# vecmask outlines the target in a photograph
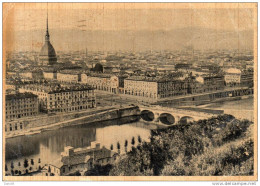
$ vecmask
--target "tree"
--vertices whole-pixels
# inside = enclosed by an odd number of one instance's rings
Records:
[[[19,175],[21,175],[21,171],[20,170],[18,171]]]
[[[41,166],[39,164],[38,170],[41,170]]]
[[[30,167],[29,169],[31,172],[32,168],[32,167]]]
[[[110,149],[112,152],[113,148],[113,144],[111,144]]]
[[[80,174],[79,170],[75,171],[77,172],[71,173],[70,172],[69,176],[81,176],[81,172]]]
[[[24,161],[24,168],[27,168],[29,166],[28,161],[26,158]],[[28,170],[27,169],[27,171],[28,171]]]
[[[135,144],[135,138],[133,136],[131,143],[134,147]]]
[[[51,172],[51,169],[49,165],[48,170],[48,172]]]
[[[150,149],[150,145],[146,145],[139,149],[132,147],[132,151],[129,151],[125,157],[121,157],[118,162],[114,165],[109,173],[109,175],[114,176],[118,175],[127,176],[149,176],[153,175],[150,166],[151,165],[150,158],[151,153],[149,149]]]
[[[19,168],[21,165],[21,163],[19,161],[18,164]]]
[[[11,162],[11,169],[15,168],[14,167],[14,164],[12,160]]]
[[[84,173],[84,176],[108,176],[110,171],[112,167],[112,165],[110,164],[108,164],[103,166],[101,165],[94,165],[94,167],[92,169],[88,170]]]
[[[34,165],[34,161],[35,160],[31,159],[31,165]]]
[[[5,171],[8,171],[8,168],[6,164],[5,165]]]
[[[138,142],[141,143],[142,141],[141,137],[140,136],[139,134],[138,138]]]
[[[39,163],[41,163],[41,159],[39,157],[38,162]]]
[[[18,170],[13,171],[16,173],[14,174],[18,174]]]
[[[14,175],[14,172],[12,168],[11,171],[11,175]]]
[[[120,144],[121,143],[117,142],[117,147],[119,155],[120,153]]]
[[[125,152],[127,152],[128,141],[126,139],[125,142]]]

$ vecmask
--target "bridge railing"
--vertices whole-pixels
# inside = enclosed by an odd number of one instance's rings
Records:
[[[217,114],[210,113],[199,111],[184,110],[172,108],[166,107],[153,106],[147,107],[141,107],[143,106],[139,107],[142,110],[147,110],[163,112],[173,112],[177,114],[186,115],[196,116],[197,117],[198,115],[203,117],[204,116],[208,117],[213,116],[219,115]]]

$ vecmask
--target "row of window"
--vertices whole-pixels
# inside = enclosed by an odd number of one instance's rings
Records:
[[[136,83],[125,83],[125,86],[142,86],[153,87],[157,87],[157,84],[151,83],[153,84],[149,83],[150,84],[146,83],[148,84]]]
[[[61,100],[72,99],[72,97],[72,96],[65,96],[67,97],[63,96],[65,97],[55,97],[54,101],[55,100]],[[74,95],[76,96],[73,96],[73,98],[87,98],[90,96],[88,95],[78,95],[80,96]],[[50,96],[50,100],[53,100],[52,96],[51,98]]]
[[[151,91],[147,92],[142,90],[134,90],[130,89],[132,90],[125,90],[125,93],[130,94],[146,94],[144,95],[149,94],[157,94],[157,91]]]
[[[16,114],[10,115],[6,115],[6,119],[15,119],[28,116],[33,116],[37,114],[39,112],[28,112],[30,113]]]
[[[55,97],[69,95],[75,95],[73,94],[80,95],[78,94],[83,95],[86,94],[84,93],[88,94],[95,91],[91,90],[85,90],[83,91],[78,91],[66,92],[56,93],[50,94],[50,97],[54,97],[55,95]]]
[[[56,105],[54,106],[61,105],[84,105],[86,103],[96,101],[94,100],[89,100],[91,99],[83,101],[79,101],[71,102],[72,101],[68,102],[69,101],[63,102],[50,102],[50,104],[48,105],[53,106]]]
[[[9,111],[11,112],[6,111],[6,114],[8,114],[11,113],[9,114],[16,113],[20,113],[29,112],[34,110],[36,109],[23,109],[25,110],[21,110]]]
[[[31,103],[37,101],[37,99],[27,100],[22,100],[20,99],[16,100],[18,99],[14,100],[8,101],[6,103],[6,106],[11,105],[18,105]]]
[[[19,109],[28,108],[32,108],[37,107],[37,104],[35,103],[33,104],[23,105],[13,106],[5,107],[7,111],[8,110],[10,109],[11,110]]]
[[[94,99],[94,98],[89,97],[87,98],[83,99],[85,98],[77,99],[63,100],[55,101],[51,101],[48,103],[53,104],[68,103],[73,103],[80,102],[78,103],[83,102],[90,101]]]
[[[171,94],[162,94],[161,93],[160,98],[163,98],[175,96],[186,95],[186,93],[175,93]]]
[[[139,96],[148,97],[152,98],[156,98],[157,96],[157,95],[155,92],[154,94],[150,93],[147,94],[143,93],[131,92],[127,92],[126,90],[125,94]]]
[[[61,107],[59,108],[55,107],[57,108],[52,108],[52,107],[48,110],[51,112],[63,112],[76,111],[90,108],[94,108],[95,106],[93,102],[91,105],[83,106],[74,107],[66,108]]]
[[[38,91],[32,88],[28,88],[26,87],[19,90],[22,90],[20,91],[26,92],[30,92],[36,95],[41,96],[47,96],[47,93],[44,93],[42,89],[42,91],[40,90],[38,90]]]
[[[13,124],[9,124],[9,130],[9,131],[18,130],[20,129],[21,131],[23,128],[23,124],[21,123],[15,123],[13,127]],[[8,127],[6,124],[5,126],[5,129],[6,133],[8,128],[6,127]]]

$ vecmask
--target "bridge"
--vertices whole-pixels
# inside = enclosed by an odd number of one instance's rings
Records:
[[[188,110],[172,108],[156,106],[139,106],[141,118],[142,121],[149,122],[157,124],[165,125],[167,126],[179,124],[186,124],[193,121],[197,121],[199,120],[211,118],[211,117],[216,116],[221,113],[212,113],[200,111]]]

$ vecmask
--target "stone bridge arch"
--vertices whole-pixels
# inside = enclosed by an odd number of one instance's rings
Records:
[[[154,120],[155,119],[155,115],[152,111],[148,110],[142,110],[141,113],[141,118],[145,121],[149,121],[149,122]]]
[[[161,108],[151,108],[141,107],[140,110],[140,119],[141,119],[146,122],[152,122],[156,124],[156,123],[167,126],[175,125],[177,124],[184,125],[194,121],[199,121],[197,120],[208,118],[214,115],[210,114],[206,114],[199,112],[197,114],[193,112],[189,111],[176,110],[170,109],[166,110],[165,108],[159,109]]]
[[[167,125],[171,125],[175,124],[176,120],[174,116],[172,114],[168,113],[161,113],[159,117],[159,121],[164,124]]]

